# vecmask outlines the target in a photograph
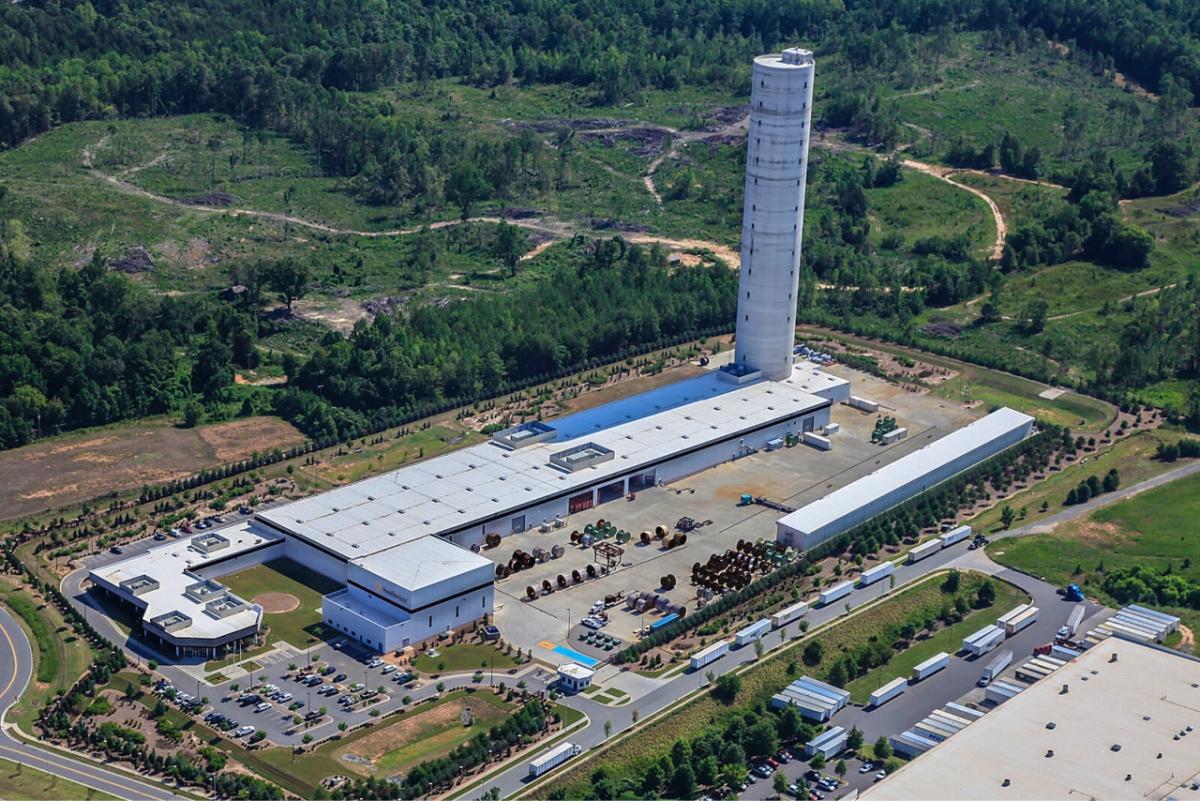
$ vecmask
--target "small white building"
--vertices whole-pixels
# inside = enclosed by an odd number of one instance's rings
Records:
[[[559,686],[566,692],[577,693],[590,686],[596,671],[573,662],[562,664],[557,669]]]

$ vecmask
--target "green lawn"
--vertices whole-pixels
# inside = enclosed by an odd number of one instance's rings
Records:
[[[492,645],[468,643],[462,643],[438,648],[439,656],[433,659],[422,652],[414,661],[413,666],[416,670],[426,674],[482,670],[486,672],[490,668],[504,670],[520,664],[515,657],[507,656]]]
[[[32,647],[34,663],[34,681],[9,712],[6,720],[19,724],[25,731],[31,731],[39,710],[45,700],[71,687],[87,669],[94,657],[94,652],[86,642],[75,635],[59,612],[53,606],[37,603],[29,596],[25,586],[12,577],[5,577],[0,583],[0,601],[7,605],[25,630]]]
[[[339,589],[341,585],[324,576],[287,559],[278,559],[222,578],[221,582],[236,594],[250,602],[260,594],[274,592],[291,594],[299,600],[299,607],[287,613],[264,613],[264,621],[270,628],[269,642],[285,641],[298,648],[305,648],[322,637],[321,608],[323,596]]]
[[[910,675],[912,668],[921,662],[939,652],[955,653],[960,650],[964,638],[991,622],[998,616],[998,612],[1029,601],[1029,597],[1017,587],[1000,581],[996,581],[996,601],[992,606],[971,611],[962,621],[940,630],[927,639],[917,641],[910,647],[900,652],[888,663],[849,683],[845,688],[851,692],[851,701],[866,704],[869,700],[870,693],[894,678]]]
[[[968,521],[977,530],[987,532],[999,530],[1002,507],[1007,504],[1019,513],[1024,509],[1024,517],[1019,516],[1013,527],[1020,527],[1060,511],[1069,491],[1093,474],[1102,479],[1109,469],[1118,468],[1122,486],[1129,486],[1164,472],[1174,466],[1152,458],[1160,443],[1176,441],[1182,436],[1177,432],[1160,429],[1152,431],[1144,431],[1116,441],[1112,446],[1086,455],[1079,461],[1014,495]],[[1043,501],[1048,505],[1044,513],[1041,508]]]
[[[1080,519],[1061,525],[1051,535],[1037,535],[993,542],[988,548],[989,554],[998,562],[1030,572],[1056,584],[1079,583],[1087,594],[1115,603],[1103,590],[1104,572],[1116,568],[1142,566],[1164,572],[1168,570],[1193,582],[1200,581],[1200,540],[1195,535],[1196,521],[1200,519],[1200,476],[1192,475],[1095,511]],[[1200,626],[1200,610],[1168,608],[1169,613],[1180,615],[1193,631]]]
[[[514,708],[492,693],[479,693],[464,701],[470,705],[475,721],[472,727],[464,726],[458,718],[446,723],[425,725],[409,733],[410,742],[384,754],[374,761],[379,774],[391,776],[402,774],[419,763],[442,756],[498,722]]]
[[[115,796],[100,792],[49,773],[5,759],[0,759],[0,798],[16,801],[61,801],[66,798],[75,801],[118,801]]]

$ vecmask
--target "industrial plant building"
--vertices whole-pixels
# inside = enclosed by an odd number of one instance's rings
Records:
[[[212,577],[231,573],[280,553],[283,541],[266,527],[250,522],[216,532],[210,532],[172,541],[141,554],[91,571],[90,578],[94,585],[131,606],[141,615],[144,632],[176,656],[217,656],[225,647],[257,635],[262,621],[263,608],[235,596]]]
[[[1200,660],[1165,648],[1112,637],[1059,668],[1050,679],[1035,683],[942,742],[933,743],[924,754],[862,794],[872,801],[908,801],[914,799],[1032,799],[1199,798],[1195,785],[1200,776]]]
[[[263,611],[228,593],[214,579],[271,559],[286,558],[344,585],[323,599],[324,625],[381,652],[401,648],[467,625],[492,612],[497,565],[484,554],[503,539],[534,529],[551,532],[575,515],[726,462],[801,440],[828,451],[831,407],[850,401],[850,383],[793,356],[814,68],[811,52],[794,49],[754,59],[735,349],[731,363],[683,381],[551,421],[530,420],[495,433],[488,441],[255,514],[253,521],[222,531],[180,540],[92,572],[92,582],[143,610],[147,630],[181,655],[209,655],[258,632]],[[1028,435],[1033,418],[1003,410],[779,521],[779,539],[802,548],[811,547]]]
[[[1034,418],[1011,409],[1002,408],[985,417],[945,436],[781,518],[777,523],[777,540],[782,544],[806,550],[848,531],[882,512],[915,496],[1019,442],[1031,433]]]

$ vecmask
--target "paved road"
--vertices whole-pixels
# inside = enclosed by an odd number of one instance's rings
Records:
[[[624,706],[616,707],[601,705],[584,696],[568,697],[562,702],[587,714],[590,720],[586,727],[575,731],[569,738],[587,750],[605,742],[604,723],[611,722],[613,737],[633,726],[632,711],[636,708],[641,721],[708,685],[706,674],[710,670],[716,675],[722,675],[756,660],[754,648],[735,649],[700,672],[685,671],[664,682],[657,688]],[[811,610],[807,618],[812,629],[846,614],[845,604],[849,603],[852,610],[947,566],[962,567],[996,573],[1009,580],[1018,579],[1022,587],[1037,587],[1036,598],[1058,598],[1052,587],[1030,577],[1006,571],[991,562],[981,550],[968,551],[966,541],[915,564],[898,566],[895,572],[895,589],[886,580],[867,588],[857,589],[846,599],[830,606]],[[506,798],[522,792],[528,785],[528,759],[524,759],[485,782],[466,796],[473,799],[495,786],[499,788],[501,797]],[[961,692],[949,696],[944,688],[940,693],[932,689],[928,694],[940,698],[927,704],[913,722],[920,719],[934,707],[958,697]],[[1042,633],[1056,616],[1047,614],[1024,638],[1033,644],[1036,633]],[[960,680],[972,686],[983,666],[969,665]],[[781,646],[778,632],[774,631],[762,638],[769,652]],[[761,788],[763,796],[771,794],[769,782],[760,782],[751,789]],[[1053,624],[1055,631],[1069,613],[1069,604],[1065,608],[1059,621]],[[796,776],[803,772],[798,761],[790,765]],[[789,637],[800,635],[796,626],[789,626]],[[925,687],[933,688],[941,686],[932,682]],[[915,714],[920,705],[915,704],[911,714]]]
[[[4,716],[25,690],[31,678],[33,660],[30,644],[22,628],[5,610],[0,609],[0,666],[8,676],[0,679],[4,683],[0,691],[0,756],[30,766],[90,788],[131,801],[157,801],[177,797],[168,787],[135,778],[131,774],[106,768],[98,764],[66,757],[57,752],[32,746],[10,735],[10,724],[4,723]]]
[[[1085,503],[1069,506],[1038,521],[1007,531],[998,532],[988,535],[992,540],[1036,534],[1049,533],[1058,525],[1145,491],[1158,487],[1187,476],[1200,472],[1200,460],[1191,460],[1187,463],[1173,468],[1166,472],[1133,485],[1090,499]],[[1088,462],[1108,467],[1101,458]]]

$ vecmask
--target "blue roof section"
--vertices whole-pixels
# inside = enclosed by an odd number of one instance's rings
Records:
[[[556,433],[553,441],[560,442],[592,435],[596,432],[698,401],[717,397],[746,386],[721,378],[714,370],[706,374],[679,381],[641,393],[549,421]]]

